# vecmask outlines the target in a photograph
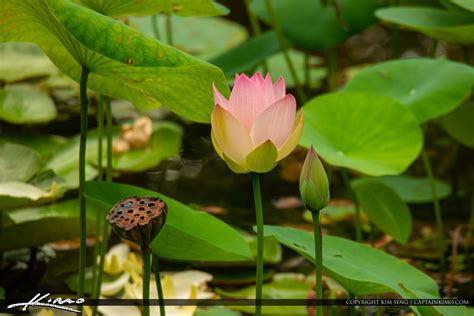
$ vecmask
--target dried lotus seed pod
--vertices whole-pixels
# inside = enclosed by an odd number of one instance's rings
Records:
[[[133,196],[124,199],[116,203],[108,213],[106,218],[116,233],[123,238],[136,243],[142,247],[148,247],[164,225],[167,214],[167,205],[160,197],[145,196],[141,197]]]

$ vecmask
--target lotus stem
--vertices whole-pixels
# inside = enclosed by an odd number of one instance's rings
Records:
[[[326,66],[328,70],[328,90],[330,91],[334,91],[337,87],[337,56],[335,48],[331,48],[333,49],[327,49],[326,52]]]
[[[462,47],[463,55],[464,62],[469,65],[470,65],[470,56],[469,47],[467,45],[463,45]]]
[[[283,52],[286,63],[289,69],[294,82],[296,90],[298,97],[303,104],[307,100],[306,96],[302,88],[300,81],[298,77],[293,63],[289,55],[288,48],[280,25],[272,4],[272,0],[265,0],[266,7],[269,14],[272,22],[272,26],[276,34],[281,48]]]
[[[261,175],[257,173],[252,173],[252,182],[256,215],[257,229],[257,250],[256,273],[256,298],[255,315],[260,316],[262,307],[261,305],[262,293],[263,271],[264,234],[264,227],[263,212],[260,181]]]
[[[150,282],[150,269],[151,271],[150,262],[150,247],[148,246],[143,246],[142,248],[143,264],[143,316],[149,316],[150,314],[149,298]]]
[[[79,297],[83,297],[84,292],[86,257],[87,246],[86,243],[86,203],[84,195],[85,181],[86,148],[88,123],[88,109],[87,86],[89,71],[84,65],[82,69],[80,81],[80,113],[81,117],[80,122],[81,127],[80,132],[79,164],[79,190],[80,212],[80,242],[79,265],[79,271],[78,294]]]
[[[103,173],[103,142],[104,120],[104,110],[103,103],[104,105],[104,100],[103,96],[100,96],[99,99],[97,113],[97,120],[98,142],[98,179],[102,181]]]
[[[95,284],[93,284],[94,288],[94,294],[99,298],[100,296],[103,277],[106,251],[108,246],[108,238],[110,231],[109,225],[104,221],[102,228],[103,228],[102,235],[102,239],[100,245],[100,251],[99,255],[100,255],[97,279]],[[97,315],[98,306],[96,304],[93,308],[93,316]],[[102,220],[104,218],[104,214],[100,211]]]
[[[165,311],[164,298],[162,286],[161,281],[160,271],[159,262],[159,257],[157,254],[153,253],[153,259],[155,274],[156,284],[160,308],[160,316],[165,316]]]
[[[103,163],[102,159],[103,149],[103,129],[104,125],[103,108],[103,103],[104,101],[102,95],[99,98],[97,112],[98,138],[98,179],[101,180],[103,175]],[[99,253],[100,244],[100,240],[99,235],[102,221],[101,212],[97,210],[95,222],[96,227],[95,234],[95,242],[93,254],[93,262],[92,273],[93,271],[92,282],[93,286],[92,291],[92,298],[96,298],[97,293],[94,292],[95,288],[94,286],[97,281],[97,257]]]
[[[441,285],[444,284],[444,281],[446,269],[446,262],[444,254],[445,252],[445,246],[444,227],[442,219],[441,207],[439,202],[435,180],[432,169],[431,163],[427,154],[426,148],[422,152],[422,157],[425,171],[429,179],[430,184],[432,193],[434,211],[435,215],[436,227],[437,234],[438,250],[440,257],[440,265],[441,281]]]
[[[360,208],[358,200],[356,195],[350,183],[350,181],[347,173],[345,169],[341,169],[341,173],[343,180],[344,183],[354,204],[355,210],[355,220],[356,240],[359,242],[363,241],[362,240],[361,222],[360,217]]]
[[[108,238],[110,231],[109,225],[106,222],[103,222],[102,231],[102,239],[100,244],[99,253],[99,264],[97,278],[95,283],[93,283],[93,294],[98,298],[100,297],[102,281],[103,277],[105,258],[106,251],[108,246]],[[107,182],[112,182],[112,114],[110,98],[104,97],[106,105],[106,130],[105,128],[107,142],[106,153],[107,158],[106,179]],[[98,309],[97,305],[93,307],[93,316],[97,315]],[[97,212],[100,213],[100,218],[104,221],[104,214],[101,212]]]
[[[307,207],[311,212],[313,220],[314,246],[315,244],[315,285],[316,299],[319,301],[316,305],[316,315],[321,316],[323,315],[323,308],[319,300],[323,299],[322,274],[323,265],[322,264],[323,257],[322,256],[322,237],[320,223],[320,218],[321,212],[319,210],[313,209],[307,206]]]
[[[305,53],[304,66],[304,85],[307,89],[310,88],[311,80],[310,76],[311,76],[310,70],[311,66],[310,60],[311,62],[311,55],[307,52]]]
[[[431,58],[435,58],[436,57],[436,53],[439,41],[433,38],[432,41],[431,47],[430,48],[429,55]]]
[[[108,182],[112,182],[113,178],[112,171],[113,167],[112,156],[112,114],[111,103],[110,98],[106,98],[106,125],[107,147],[107,159],[106,180]]]
[[[254,36],[257,36],[261,34],[261,28],[257,18],[253,13],[250,8],[250,7],[252,0],[244,0],[246,11],[250,21],[250,25]],[[268,73],[268,65],[266,60],[267,59],[263,60],[261,64],[262,64],[263,71],[265,74]]]
[[[172,16],[168,14],[167,16],[166,14],[166,27],[167,41],[170,46],[173,46],[174,44],[172,26]]]
[[[157,40],[161,40],[161,38],[158,21],[158,15],[154,15],[152,16],[151,17],[151,23],[154,35]]]

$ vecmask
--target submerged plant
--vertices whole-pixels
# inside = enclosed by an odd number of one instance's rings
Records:
[[[311,146],[304,163],[300,176],[299,186],[302,199],[306,206],[311,212],[313,220],[314,232],[315,254],[315,265],[316,281],[315,285],[316,298],[319,300],[323,299],[322,278],[322,238],[320,224],[320,211],[328,205],[330,196],[328,179],[324,168],[313,147]],[[316,315],[321,316],[322,314],[322,306],[318,303],[316,307]]]
[[[223,159],[231,170],[237,173],[251,173],[253,187],[257,226],[257,260],[256,283],[256,297],[257,301],[255,315],[261,315],[261,309],[263,266],[263,213],[260,188],[260,174],[270,171],[276,166],[277,162],[289,155],[297,145],[302,132],[303,120],[303,111],[296,115],[296,99],[291,95],[287,94],[284,80],[281,76],[274,85],[268,73],[264,79],[260,73],[257,73],[249,79],[245,74],[237,75],[229,101],[213,86],[215,106],[211,116],[212,129],[211,134],[214,147],[219,156]]]
[[[143,262],[143,315],[149,315],[149,304],[148,306],[150,283],[150,273],[151,269],[150,262],[150,254],[151,250],[150,245],[153,240],[164,226],[167,214],[167,205],[160,197],[143,196],[145,197],[132,196],[117,202],[112,208],[107,215],[107,221],[111,224],[113,229],[120,237],[138,244],[142,248]],[[157,281],[157,286],[160,287],[161,283]],[[157,290],[160,294],[161,289]],[[159,275],[159,271],[155,272]]]

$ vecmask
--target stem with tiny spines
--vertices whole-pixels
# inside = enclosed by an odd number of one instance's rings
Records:
[[[151,268],[150,263],[150,249],[149,245],[147,245],[142,247],[143,265],[143,316],[149,316],[150,314],[149,298],[150,282],[150,272]]]
[[[164,298],[162,286],[161,281],[160,270],[159,261],[159,257],[157,254],[153,253],[153,259],[155,274],[156,284],[160,308],[160,316],[165,316],[165,311]]]
[[[272,0],[265,0],[266,7],[269,14],[271,18],[272,24],[273,29],[274,29],[278,39],[278,41],[283,52],[286,63],[293,79],[298,97],[303,104],[307,100],[306,96],[302,88],[300,81],[298,77],[293,63],[289,55],[288,48],[280,25],[272,4]]]
[[[255,208],[256,213],[257,231],[257,249],[256,272],[256,298],[255,315],[260,316],[262,307],[261,305],[262,293],[263,271],[264,234],[264,227],[263,212],[260,179],[261,175],[257,173],[251,173]]]
[[[87,84],[89,73],[87,67],[83,66],[82,68],[80,82],[80,112],[81,116],[80,121],[81,122],[79,156],[79,186],[80,216],[80,242],[79,267],[78,296],[82,298],[84,294],[85,272],[87,248],[86,241],[86,203],[84,195],[85,183],[86,150],[88,122],[88,107]]]
[[[323,264],[322,266],[323,259],[322,254],[322,237],[320,223],[320,211],[307,206],[307,207],[311,212],[313,220],[314,246],[315,245],[315,280],[316,282],[315,284],[316,300],[323,300],[322,273]],[[316,315],[323,316],[323,309],[320,301],[316,306]]]

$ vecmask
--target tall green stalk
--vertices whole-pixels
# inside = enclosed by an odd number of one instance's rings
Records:
[[[157,254],[153,253],[153,261],[155,273],[156,284],[160,308],[160,316],[165,316],[164,296],[161,281],[160,270],[159,261],[159,257]]]
[[[153,15],[152,17],[151,15],[151,22],[154,35],[156,39],[161,40],[161,34],[160,34],[158,17],[157,15]]]
[[[315,287],[316,297],[317,300],[323,300],[322,273],[322,261],[323,257],[322,250],[322,237],[320,223],[320,211],[311,208],[307,206],[307,207],[311,212],[313,220],[313,227],[315,250],[315,272],[316,276],[315,279],[316,283]],[[323,315],[323,308],[320,302],[316,306],[316,315],[321,316]]]
[[[173,46],[174,44],[172,26],[172,16],[168,14],[167,16],[166,14],[166,27],[167,41],[170,46]]]
[[[112,162],[112,114],[111,103],[110,98],[106,98],[106,126],[107,148],[107,159],[106,180],[108,182],[112,182],[113,178],[112,177],[112,167],[113,169]]]
[[[356,195],[350,183],[350,181],[347,173],[345,169],[341,169],[341,173],[346,189],[347,189],[352,201],[353,201],[355,209],[355,220],[356,240],[359,242],[363,241],[362,240],[361,222],[360,215],[360,208],[358,200]]]
[[[150,273],[151,269],[150,262],[150,247],[148,246],[144,246],[143,248],[142,246],[143,266],[143,316],[149,316],[150,314],[149,296],[150,284]]]
[[[80,111],[81,117],[80,121],[81,123],[80,138],[79,161],[79,190],[80,212],[80,243],[79,266],[78,296],[83,298],[84,292],[85,271],[86,261],[87,246],[86,243],[86,203],[84,195],[85,181],[86,148],[88,123],[88,109],[87,86],[89,71],[84,65],[82,69],[80,81]]]
[[[303,104],[307,100],[306,96],[302,88],[301,83],[298,77],[293,63],[289,55],[288,48],[277,16],[275,12],[272,4],[272,0],[265,0],[266,7],[269,14],[271,18],[273,28],[276,34],[281,48],[283,52],[286,63],[289,69],[294,82],[296,90],[298,97]]]
[[[104,102],[102,94],[99,98],[97,110],[98,141],[98,180],[101,180],[103,175],[103,163],[102,159],[103,153],[103,138],[104,116],[104,111],[103,104]],[[96,223],[95,238],[95,242],[93,254],[93,265],[92,270],[93,274],[92,279],[92,285],[96,284],[97,280],[97,258],[99,254],[100,244],[100,233],[101,223],[103,222],[100,210],[96,214],[95,225]],[[95,288],[93,287],[91,298],[96,298],[97,294],[94,292]]]
[[[328,90],[330,91],[334,91],[337,87],[337,57],[336,50],[335,48],[331,48],[326,50],[326,65],[328,72]]]
[[[253,13],[250,8],[250,7],[252,0],[246,0],[244,1],[247,14],[249,18],[251,28],[254,35],[255,36],[257,36],[261,34],[261,28],[257,18]],[[268,73],[268,64],[266,60],[262,60],[262,66],[264,73]]]
[[[108,238],[110,231],[110,226],[106,223],[104,218],[105,214],[101,212],[99,212],[103,221],[102,225],[102,235],[99,251],[99,262],[98,273],[96,281],[93,285],[93,292],[95,296],[100,297],[103,276],[104,270],[105,256],[108,245]],[[112,182],[112,114],[110,98],[105,97],[106,109],[106,128],[105,128],[107,144],[106,149],[107,164],[106,173],[106,182]],[[97,305],[93,307],[93,316],[97,315],[98,309]]]
[[[469,65],[470,65],[470,56],[469,47],[467,45],[463,45],[462,47],[463,55],[464,62]]]
[[[422,157],[425,171],[429,179],[430,184],[432,193],[433,203],[436,225],[437,236],[438,250],[440,257],[441,284],[445,284],[444,283],[446,268],[446,260],[444,255],[446,250],[445,246],[444,227],[442,219],[442,215],[436,185],[435,179],[433,173],[431,164],[425,148],[422,152]]]
[[[255,208],[256,213],[257,233],[257,250],[256,273],[256,300],[255,315],[260,316],[262,307],[261,306],[262,293],[263,271],[263,263],[264,241],[264,227],[263,212],[260,181],[261,175],[257,173],[251,173]]]

